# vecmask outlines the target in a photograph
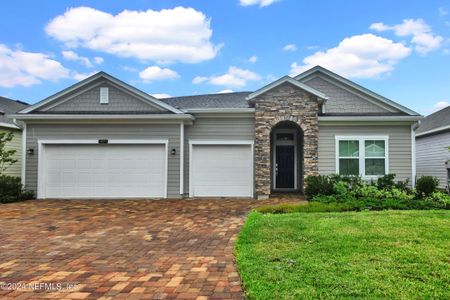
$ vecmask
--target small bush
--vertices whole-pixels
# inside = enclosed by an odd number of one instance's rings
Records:
[[[333,183],[330,177],[323,175],[320,175],[316,176],[308,176],[305,181],[306,185],[305,192],[306,197],[309,199],[316,195],[329,195],[333,194],[334,190],[333,189]]]
[[[377,179],[377,183],[376,184],[379,190],[380,189],[391,189],[395,184],[394,179],[396,175],[394,174],[387,174]]]
[[[431,176],[421,176],[417,181],[416,186],[416,190],[419,197],[425,196],[426,197],[430,195],[434,192],[437,191],[437,188],[439,184],[439,180],[435,177]]]
[[[0,175],[0,203],[6,203],[27,200],[34,198],[34,193],[30,191],[24,190],[19,177],[16,177],[4,175]]]

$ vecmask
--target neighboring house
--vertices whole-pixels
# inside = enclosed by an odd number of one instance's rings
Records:
[[[440,187],[444,188],[447,187],[450,177],[450,152],[448,147],[450,146],[450,106],[447,107],[428,116],[421,121],[421,125],[416,132],[417,170],[417,176],[434,176],[438,178],[440,182]]]
[[[396,173],[399,180],[414,178],[414,125],[422,117],[413,111],[364,88],[321,67],[316,67],[293,78],[286,76],[256,91],[235,93],[178,97],[159,100],[103,72],[98,73],[12,116],[25,122],[25,141],[27,150],[25,174],[26,187],[36,191],[39,198],[126,198],[236,197],[252,197],[265,198],[276,192],[302,192],[305,177],[310,175],[339,173],[361,175],[366,179],[373,179],[388,173]]]
[[[21,177],[22,155],[22,129],[9,118],[7,116],[11,114],[14,114],[21,110],[25,108],[30,105],[23,102],[9,99],[4,97],[0,97],[0,132],[8,132],[12,131],[14,135],[13,139],[6,147],[6,149],[10,150],[12,149],[16,151],[14,158],[18,160],[15,164],[11,165],[3,174],[14,176]]]

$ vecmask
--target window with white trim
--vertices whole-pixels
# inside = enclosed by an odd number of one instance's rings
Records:
[[[365,137],[353,136],[349,137],[341,136],[336,138],[336,172],[341,175],[352,175],[366,177],[368,178],[382,176],[388,173],[388,136],[369,136]]]

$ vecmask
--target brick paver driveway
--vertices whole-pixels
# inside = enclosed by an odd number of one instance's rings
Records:
[[[265,202],[250,200],[139,200],[83,201],[79,200],[63,201],[35,201],[0,205],[0,282],[4,283],[0,292],[0,299],[37,299],[48,298],[63,299],[238,299],[242,298],[240,279],[234,264],[233,249],[236,236],[249,209]],[[17,287],[16,283],[29,284]]]

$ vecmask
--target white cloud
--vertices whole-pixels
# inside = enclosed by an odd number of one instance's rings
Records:
[[[136,68],[127,66],[123,66],[122,69],[129,72],[137,72],[140,71]]]
[[[56,81],[62,78],[67,78],[69,75],[69,70],[62,66],[60,62],[50,58],[47,54],[31,52],[26,52],[19,49],[15,50],[8,48],[6,45],[0,44],[0,87],[29,86],[40,83],[43,80]]]
[[[261,79],[261,76],[256,73],[246,69],[241,69],[232,65],[225,74],[215,76],[215,75],[207,77],[203,76],[198,76],[193,79],[191,83],[197,84],[205,82],[215,85],[231,87],[244,87],[248,81],[256,81]]]
[[[227,89],[219,91],[216,93],[218,94],[233,93],[234,91],[230,89]]]
[[[448,13],[448,11],[443,7],[439,7],[438,10],[439,16],[446,16]]]
[[[432,111],[433,109],[433,112],[443,109],[449,106],[450,106],[450,103],[447,101],[440,101],[438,102],[434,105]]]
[[[126,10],[114,15],[89,7],[69,8],[65,13],[52,19],[46,27],[47,34],[62,42],[68,47],[74,48],[81,47],[125,57],[132,57],[144,60],[150,60],[160,62],[177,62],[196,63],[214,58],[222,45],[214,45],[210,40],[212,33],[210,26],[210,19],[201,12],[191,8],[178,7],[156,11],[151,10],[141,11]]]
[[[259,5],[259,7],[263,7],[268,6],[276,2],[281,1],[279,0],[240,0],[240,5],[243,6]]]
[[[400,24],[390,26],[383,23],[373,23],[370,27],[370,29],[380,32],[387,31],[394,31],[395,34],[400,37],[412,36],[411,42],[415,47],[416,51],[422,54],[426,54],[429,52],[439,48],[443,42],[443,38],[441,36],[434,34],[431,28],[424,20],[420,19],[406,19]]]
[[[296,51],[297,49],[296,45],[294,44],[288,44],[284,46],[283,49],[285,51]]]
[[[94,57],[94,62],[97,64],[102,64],[104,61],[105,60],[101,57],[98,56]]]
[[[317,65],[327,68],[345,77],[362,78],[367,78],[376,77],[383,74],[388,73],[393,70],[393,66],[399,61],[410,55],[411,50],[402,43],[395,43],[391,40],[376,36],[372,34],[363,34],[346,38],[340,42],[338,46],[324,51],[319,51],[303,59],[303,64],[300,65],[295,62],[291,65],[290,75],[294,76]]]
[[[249,56],[248,62],[252,63],[256,63],[256,62],[258,59],[259,58],[255,55],[254,55],[250,57]]]
[[[66,60],[77,61],[81,62],[84,66],[89,67],[93,67],[93,66],[90,60],[86,57],[80,56],[76,53],[73,51],[62,51],[62,55]]]
[[[169,94],[165,93],[157,93],[155,94],[151,94],[151,96],[152,96],[159,99],[168,98],[173,97]]]
[[[180,77],[178,73],[168,68],[161,68],[157,66],[151,66],[146,68],[139,73],[139,76],[143,81],[148,82],[162,80],[171,79],[175,79]]]
[[[319,46],[315,45],[309,45],[311,46],[307,46],[306,49],[309,50],[315,50],[319,48]]]
[[[81,73],[74,71],[76,72],[72,72],[71,77],[78,81],[79,81],[83,80],[97,73],[99,71],[94,71],[87,73]]]

